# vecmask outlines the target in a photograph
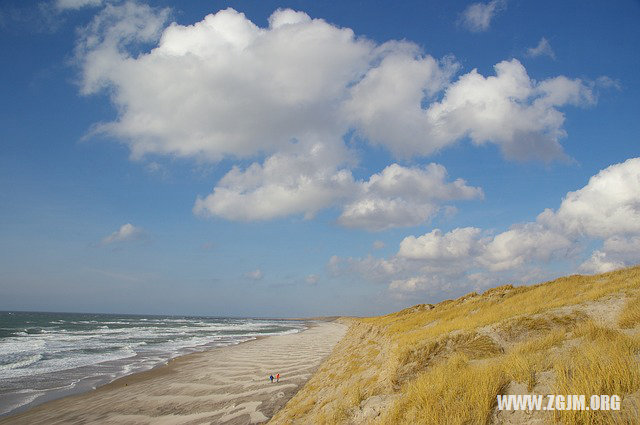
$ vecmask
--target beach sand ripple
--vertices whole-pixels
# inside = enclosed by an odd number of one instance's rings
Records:
[[[265,422],[290,399],[307,380],[346,332],[346,325],[334,322],[322,322],[300,333],[266,337],[240,344],[182,356],[170,361],[167,365],[119,379],[94,391],[45,403],[23,413],[0,420],[0,424],[137,424],[244,424]],[[269,382],[269,375],[281,374],[280,383]]]

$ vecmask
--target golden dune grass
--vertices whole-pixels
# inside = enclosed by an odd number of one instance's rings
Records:
[[[618,323],[620,327],[625,328],[631,328],[635,326],[640,323],[640,296],[636,296],[629,299],[626,304],[619,318]]]
[[[564,356],[557,361],[554,368],[556,378],[554,390],[556,394],[584,394],[588,400],[592,395],[605,394],[616,394],[620,395],[633,393],[640,388],[640,372],[636,355],[640,350],[640,338],[636,336],[629,336],[612,329],[601,327],[590,321],[575,331],[576,335],[582,338],[581,344],[573,348]],[[614,419],[621,423],[638,423],[639,419],[637,415],[632,412],[619,413],[575,411],[556,411],[556,418],[567,424],[595,424],[612,423]]]
[[[480,365],[471,365],[468,358],[462,354],[455,354],[445,362],[427,370],[409,383],[403,390],[403,395],[381,418],[380,422],[386,424],[408,423],[419,424],[470,423],[485,423],[489,418],[495,401],[495,397],[506,385],[508,381],[499,369],[499,365],[495,363]],[[475,385],[468,385],[471,381]]]
[[[509,392],[513,385],[522,384],[532,393],[583,394],[617,394],[623,397],[621,412],[538,412],[545,421],[571,424],[640,423],[634,402],[640,389],[640,338],[633,327],[640,322],[640,266],[594,276],[570,276],[537,285],[516,287],[508,285],[489,290],[480,295],[475,293],[434,305],[423,304],[385,316],[353,320],[348,333],[303,389],[272,419],[272,423],[367,423],[378,424],[413,423],[482,424],[502,419],[495,409],[496,395]]]

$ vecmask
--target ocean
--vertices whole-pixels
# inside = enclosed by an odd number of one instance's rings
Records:
[[[67,395],[83,392],[112,381],[122,376],[149,369],[180,355],[212,348],[236,344],[263,336],[299,332],[307,327],[307,323],[300,321],[260,319],[100,314],[21,312],[0,312],[0,416],[16,413],[40,403]]]

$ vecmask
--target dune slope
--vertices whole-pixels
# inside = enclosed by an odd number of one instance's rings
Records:
[[[499,423],[509,424],[536,423],[596,424],[603,423],[640,423],[638,412],[640,396],[640,266],[594,276],[570,276],[532,286],[514,287],[510,285],[490,289],[482,294],[473,293],[434,305],[420,305],[386,316],[352,320],[348,332],[311,379],[269,422],[275,424],[332,424],[336,423],[367,424],[423,423],[472,424]],[[507,412],[496,409],[496,394],[584,394],[588,398],[593,394],[616,394],[622,396],[621,411],[561,411]]]

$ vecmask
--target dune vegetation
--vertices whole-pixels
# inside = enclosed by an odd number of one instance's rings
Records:
[[[350,327],[347,334],[308,382],[270,421],[275,424],[483,424],[492,423],[639,424],[640,385],[640,266],[593,276],[574,275],[531,286],[503,286],[432,305],[419,305],[385,316],[349,320]],[[500,394],[585,394],[587,399],[594,394],[618,394],[622,399],[619,411],[498,411],[495,397]]]

